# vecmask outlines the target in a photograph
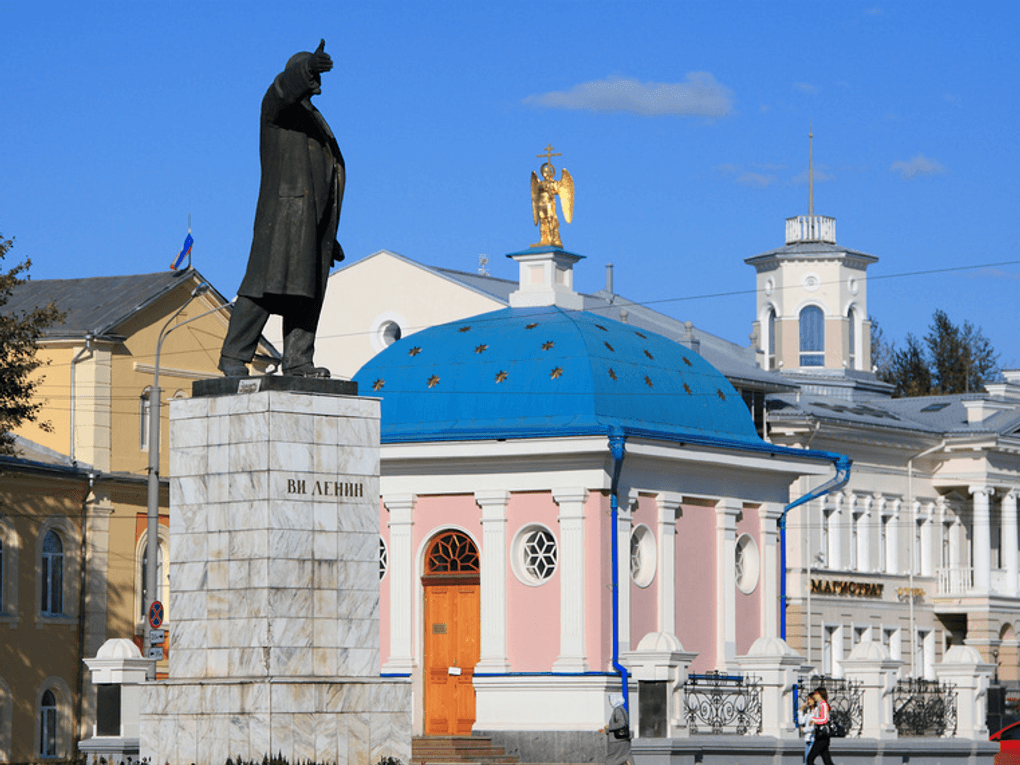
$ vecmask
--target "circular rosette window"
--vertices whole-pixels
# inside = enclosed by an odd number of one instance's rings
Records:
[[[532,524],[521,529],[517,534],[513,543],[512,567],[516,576],[521,582],[530,586],[539,586],[549,580],[555,572],[558,562],[558,549],[555,537],[549,529],[542,525]]]
[[[656,547],[654,535],[647,525],[641,524],[634,528],[630,537],[630,567],[631,577],[635,584],[643,588],[649,586],[653,580],[656,567]]]
[[[760,559],[758,547],[754,539],[749,534],[743,534],[736,540],[735,561],[735,572],[736,586],[741,593],[748,595],[754,592],[758,584],[760,573]]]

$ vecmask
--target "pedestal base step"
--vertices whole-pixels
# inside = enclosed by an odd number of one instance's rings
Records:
[[[411,758],[413,765],[446,765],[464,763],[492,763],[510,765],[516,765],[519,761],[517,757],[507,755],[503,747],[493,745],[491,738],[471,736],[430,736],[412,738],[412,754]]]

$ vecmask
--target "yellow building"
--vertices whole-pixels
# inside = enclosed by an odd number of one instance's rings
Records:
[[[190,267],[186,271],[88,279],[27,281],[15,291],[5,309],[13,313],[53,300],[67,319],[40,338],[42,420],[52,427],[29,423],[17,432],[18,457],[0,459],[0,686],[0,761],[26,762],[42,757],[73,755],[76,741],[92,735],[96,695],[81,659],[93,657],[108,638],[130,638],[142,647],[149,435],[148,418],[158,339],[164,337],[159,358],[161,397],[160,570],[168,556],[168,454],[167,399],[189,394],[193,380],[219,376],[216,364],[230,315],[224,298],[213,290],[193,296],[203,277]],[[266,367],[278,356],[272,346],[263,343],[257,366]],[[166,613],[167,650],[172,648],[172,614]],[[166,604],[168,583],[161,573],[161,600]]]

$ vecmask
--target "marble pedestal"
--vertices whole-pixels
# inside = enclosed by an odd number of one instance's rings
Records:
[[[346,395],[262,390],[171,401],[170,416],[171,464],[169,651],[169,679],[143,686],[140,755],[162,765],[222,765],[228,756],[261,761],[264,755],[281,753],[290,760],[374,765],[386,756],[410,763],[411,686],[407,680],[379,677],[379,536],[378,532],[379,402]]]

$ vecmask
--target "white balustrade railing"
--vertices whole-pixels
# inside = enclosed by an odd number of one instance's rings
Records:
[[[835,219],[827,216],[810,215],[812,216],[798,216],[786,219],[786,244],[791,244],[799,242],[821,242],[835,244]]]
[[[945,595],[964,594],[973,589],[974,585],[974,569],[970,567],[951,567],[937,569],[938,579],[938,595]]]

